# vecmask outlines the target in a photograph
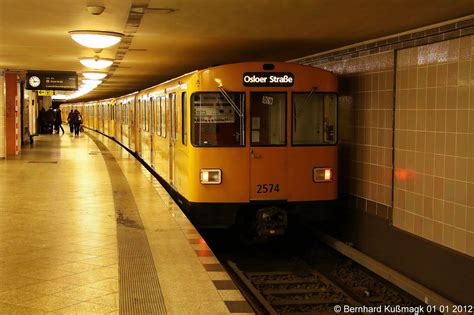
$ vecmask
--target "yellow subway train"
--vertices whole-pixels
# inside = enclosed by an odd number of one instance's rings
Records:
[[[65,116],[71,108],[76,108],[83,114],[84,126],[113,138],[134,153],[156,173],[181,205],[194,224],[203,227],[229,227],[239,221],[253,221],[258,235],[277,235],[283,233],[287,223],[287,211],[302,205],[310,211],[316,211],[311,206],[317,202],[337,199],[337,80],[335,74],[313,67],[281,62],[246,62],[219,66],[192,72],[152,87],[117,98],[81,103],[68,103],[60,105]]]

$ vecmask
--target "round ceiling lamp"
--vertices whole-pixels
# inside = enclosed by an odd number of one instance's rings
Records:
[[[96,86],[102,83],[102,80],[92,79],[83,79],[82,81],[84,85],[89,86]]]
[[[102,58],[98,58],[98,57],[93,58],[87,57],[89,58],[80,58],[80,63],[87,67],[94,69],[103,69],[108,67],[112,65],[113,63],[113,59]]]
[[[107,75],[107,73],[101,72],[83,72],[82,74],[86,79],[99,80],[104,79]]]
[[[121,40],[124,35],[122,33],[112,32],[98,31],[80,30],[75,31],[70,31],[69,33],[74,41],[86,47],[94,49],[103,49],[114,45],[121,41]]]

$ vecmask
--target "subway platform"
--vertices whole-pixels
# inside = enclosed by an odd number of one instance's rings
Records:
[[[36,137],[34,145],[22,151],[22,155],[16,158],[0,161],[0,314],[204,314],[253,313],[250,307],[199,234],[164,189],[133,156],[113,141],[90,130],[77,138],[67,133],[63,135],[43,135]]]

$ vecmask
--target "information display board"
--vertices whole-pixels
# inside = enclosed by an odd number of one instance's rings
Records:
[[[78,90],[78,77],[76,72],[70,71],[28,71],[26,79],[26,89],[31,90]]]

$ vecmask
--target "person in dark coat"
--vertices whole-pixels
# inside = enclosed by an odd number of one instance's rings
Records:
[[[73,121],[74,127],[74,132],[76,136],[78,136],[80,131],[80,127],[82,123],[82,117],[80,113],[76,108],[74,111]]]
[[[61,111],[59,107],[55,110],[55,118],[54,123],[56,132],[59,134],[59,133],[60,128],[63,134],[65,133],[63,128],[62,126],[62,122]]]
[[[50,107],[46,113],[45,118],[46,116],[47,132],[47,133],[52,134],[54,129],[55,117],[52,107]]]
[[[42,107],[39,112],[38,117],[39,133],[42,134],[47,133],[47,127],[46,112],[44,108]]]
[[[69,114],[68,113],[68,117],[67,119],[70,129],[70,130],[71,135],[74,131],[74,121],[73,123],[74,115],[74,111],[72,108]]]

